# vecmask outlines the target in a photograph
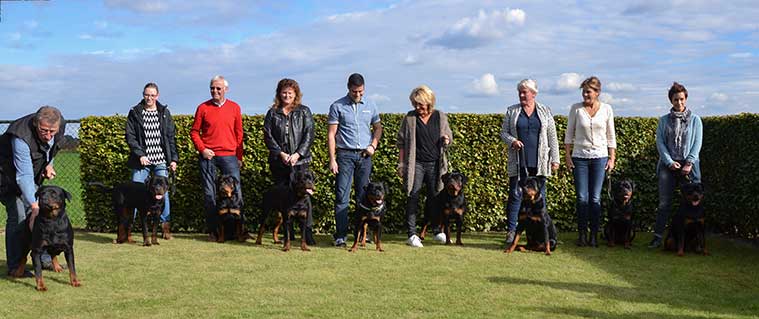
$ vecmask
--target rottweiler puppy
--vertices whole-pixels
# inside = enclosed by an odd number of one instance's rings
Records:
[[[57,186],[40,186],[35,195],[39,204],[39,213],[34,223],[31,233],[26,226],[25,247],[30,250],[35,272],[36,286],[37,291],[47,291],[42,274],[42,267],[41,256],[45,251],[52,256],[53,270],[60,273],[63,269],[57,259],[57,255],[63,253],[67,263],[71,285],[78,288],[81,284],[76,273],[73,245],[74,235],[72,226],[66,212],[66,200],[71,200],[71,194]],[[23,275],[26,256],[16,271],[17,276]],[[30,222],[30,218],[27,218],[27,226]]]
[[[676,213],[672,218],[669,231],[664,246],[665,250],[677,251],[677,256],[683,256],[686,249],[691,249],[698,253],[705,255],[709,254],[706,247],[705,234],[705,212],[702,204],[704,196],[704,189],[702,183],[686,183],[681,186],[682,199],[679,207]]]
[[[513,243],[503,252],[510,253],[516,249],[520,251],[530,250],[535,251],[544,251],[546,255],[551,255],[552,251],[556,249],[557,245],[556,229],[548,212],[544,201],[541,195],[538,180],[534,177],[528,177],[522,185],[522,198],[518,219],[518,224],[515,237]],[[518,245],[520,234],[524,231],[528,240],[526,245]]]
[[[434,199],[433,207],[436,215],[430,218],[441,225],[442,230],[446,236],[446,245],[451,244],[450,227],[452,218],[456,224],[457,230],[456,245],[463,245],[461,238],[461,234],[463,230],[463,216],[467,209],[467,201],[464,192],[464,188],[469,179],[462,173],[458,172],[451,172],[445,174],[441,177],[444,188]],[[424,236],[430,223],[428,222],[422,229],[422,236]]]
[[[310,197],[314,192],[315,186],[315,177],[312,171],[308,170],[295,170],[291,173],[289,182],[276,184],[264,194],[263,203],[263,211],[259,219],[259,228],[256,243],[260,245],[265,231],[266,219],[271,216],[276,212],[276,224],[273,231],[273,235],[274,243],[282,243],[278,236],[280,227],[285,223],[285,232],[284,251],[290,250],[290,241],[294,239],[294,230],[292,222],[297,218],[301,223],[303,235],[302,240],[301,249],[309,252],[308,243],[314,243],[309,227],[313,222],[312,208]]]
[[[633,197],[635,186],[631,180],[627,179],[623,179],[613,183],[612,189],[612,200],[608,209],[608,222],[604,230],[607,241],[607,246],[613,247],[617,244],[623,244],[625,249],[631,249],[631,242],[634,237],[633,216]]]
[[[358,248],[359,238],[361,238],[361,246],[364,247],[366,243],[367,228],[371,228],[374,234],[374,239],[376,250],[382,252],[384,251],[381,244],[382,224],[382,219],[387,209],[385,203],[385,197],[387,193],[387,189],[384,183],[380,182],[371,182],[365,186],[365,193],[364,197],[358,205],[356,213],[356,221],[354,229],[354,242],[349,251],[354,253]]]
[[[118,228],[117,237],[114,241],[115,244],[128,243],[134,243],[131,235],[133,214],[135,209],[138,211],[142,224],[143,242],[143,246],[158,245],[157,233],[158,225],[160,222],[159,218],[164,208],[164,197],[169,188],[168,178],[163,176],[153,175],[144,183],[130,181],[118,185],[113,188],[106,187],[103,183],[97,182],[90,183],[90,185],[97,186],[112,193],[112,204],[118,220]],[[150,240],[148,240],[148,223],[151,227],[151,235]]]
[[[244,221],[244,217],[241,210],[242,206],[242,201],[239,195],[240,182],[235,176],[229,175],[222,175],[217,178],[217,196],[216,201],[217,211],[219,218],[219,222],[217,242],[222,243],[229,237],[237,240],[243,242],[248,238],[243,229]]]

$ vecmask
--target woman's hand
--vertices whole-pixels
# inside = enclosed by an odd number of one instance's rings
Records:
[[[300,154],[298,153],[294,153],[290,155],[289,154],[288,163],[291,166],[295,166],[298,161],[300,157]]]
[[[515,141],[511,143],[511,147],[516,150],[520,150],[524,145],[521,141],[517,140],[515,140]]]
[[[676,171],[680,169],[681,167],[681,165],[677,162],[673,162],[669,167],[670,170]]]
[[[681,171],[683,175],[689,175],[692,169],[692,165],[691,163],[687,163],[682,167]]]
[[[289,165],[290,155],[284,152],[280,152],[279,156],[284,165]]]
[[[405,166],[401,163],[399,163],[397,167],[397,176],[401,178],[402,179],[405,173]]]
[[[573,170],[574,169],[574,165],[571,156],[566,156],[565,159],[566,165],[569,170]]]
[[[607,172],[611,172],[614,169],[615,165],[615,158],[611,157],[612,158],[609,158],[606,164],[605,168]]]
[[[442,137],[441,135],[441,138],[443,142],[444,145],[449,145],[450,143],[450,139],[447,135],[443,135]]]

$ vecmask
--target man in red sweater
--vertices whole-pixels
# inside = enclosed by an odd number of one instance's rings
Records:
[[[206,216],[206,226],[210,241],[216,241],[218,221],[215,199],[216,189],[215,182],[218,168],[222,175],[233,175],[240,181],[240,168],[242,163],[243,147],[243,134],[240,105],[224,97],[228,89],[228,82],[221,76],[217,75],[211,79],[210,84],[211,99],[202,103],[197,107],[191,132],[191,137],[195,147],[199,154],[199,160],[202,186],[204,191],[204,208]],[[242,193],[238,188],[238,195],[242,200]]]

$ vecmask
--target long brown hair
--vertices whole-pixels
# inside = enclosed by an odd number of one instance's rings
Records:
[[[276,90],[275,96],[273,101],[272,108],[280,108],[284,106],[280,98],[280,94],[284,89],[288,88],[292,88],[295,93],[295,98],[293,104],[295,106],[301,105],[302,93],[296,80],[285,78],[279,81]]]

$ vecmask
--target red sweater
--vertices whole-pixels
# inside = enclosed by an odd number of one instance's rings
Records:
[[[216,106],[211,100],[201,103],[197,108],[191,130],[191,138],[197,151],[201,152],[207,148],[213,150],[216,156],[229,156],[234,155],[240,160],[242,160],[243,150],[243,133],[241,115],[241,109],[238,104],[228,99],[227,98],[222,106]]]

